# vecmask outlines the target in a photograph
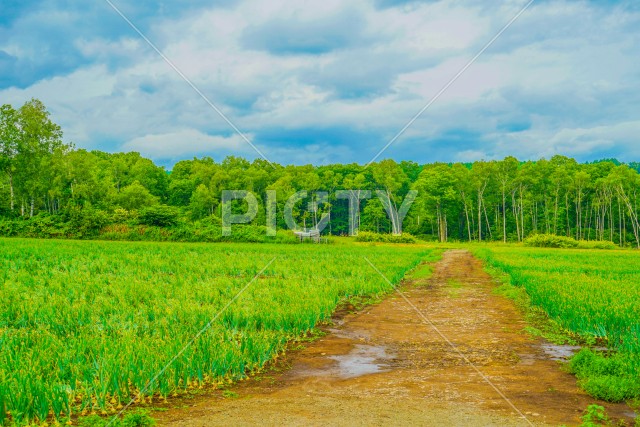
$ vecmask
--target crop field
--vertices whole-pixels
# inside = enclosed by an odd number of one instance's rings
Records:
[[[288,343],[312,331],[320,322],[327,321],[340,303],[352,297],[380,296],[390,291],[392,287],[369,266],[365,257],[395,284],[419,263],[439,259],[442,249],[421,245],[380,245],[355,243],[323,245],[154,243],[0,239],[0,423],[40,422],[54,418],[63,421],[74,415],[116,414],[135,397],[137,403],[150,404],[206,386],[224,386],[260,369],[283,352]],[[600,346],[605,344],[612,352],[582,350],[568,365],[590,395],[614,402],[640,397],[640,260],[636,251],[570,250],[530,248],[489,244],[468,247],[490,267],[506,274],[511,284],[525,289],[532,304],[541,308],[561,326]]]
[[[390,291],[390,286],[365,262],[365,256],[395,284],[420,261],[438,256],[436,251],[417,246],[323,245],[177,244],[25,240],[19,239],[0,239],[0,421],[43,420],[50,417],[65,418],[70,414],[115,413],[142,389],[147,402],[207,384],[217,384],[239,378],[262,366],[284,349],[287,342],[312,330],[317,323],[328,319],[339,303],[350,296],[370,296]],[[210,321],[210,328],[185,350],[181,351]],[[230,302],[220,316],[214,317]]]
[[[617,401],[640,396],[640,255],[635,251],[567,250],[495,246],[476,250],[476,255],[485,260],[489,265],[509,275],[512,284],[525,289],[533,305],[541,307],[553,319],[565,328],[584,337],[596,339],[617,352],[608,359],[587,349],[573,359],[571,366],[588,392],[603,399]]]

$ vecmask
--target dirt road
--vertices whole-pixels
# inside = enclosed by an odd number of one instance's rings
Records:
[[[511,301],[490,292],[495,285],[477,260],[465,251],[448,251],[436,266],[433,277],[404,284],[401,289],[408,301],[396,294],[360,313],[343,316],[326,336],[293,353],[287,363],[291,367],[265,374],[235,386],[225,397],[219,392],[184,401],[184,407],[155,414],[160,425],[175,426],[251,425],[438,426],[486,426],[577,425],[585,408],[594,401],[577,388],[575,378],[561,370],[555,354],[560,350],[524,333],[525,322]],[[613,417],[630,421],[631,411],[624,405],[610,405],[601,403]]]

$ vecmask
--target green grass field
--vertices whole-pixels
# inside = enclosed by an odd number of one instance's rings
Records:
[[[358,244],[346,239],[329,245],[192,244],[0,239],[0,416],[3,421],[36,421],[52,417],[64,420],[71,414],[114,414],[143,389],[146,401],[176,395],[206,385],[225,384],[258,369],[285,349],[286,343],[306,335],[320,322],[329,319],[340,302],[356,296],[375,296],[390,292],[390,286],[366,263],[366,257],[395,284],[422,260],[436,260],[442,250],[422,245],[384,245]],[[597,397],[618,401],[640,396],[640,254],[632,251],[559,250],[497,245],[473,246],[469,248],[493,270],[504,273],[511,283],[526,290],[532,304],[540,307],[563,327],[586,338],[596,337],[617,352],[607,356],[585,349],[569,365],[588,392]],[[199,338],[172,362],[173,358],[228,302],[233,301]],[[150,380],[168,364],[168,368],[150,385]],[[251,281],[245,292],[234,298]]]
[[[365,256],[395,284],[421,260],[436,256],[437,252],[420,246],[323,245],[181,244],[100,242],[0,239],[0,407],[1,420],[43,420],[51,416],[63,418],[72,413],[114,413],[139,391],[246,285],[267,265],[264,271],[212,324],[210,329],[176,359],[146,391],[147,397],[172,395],[205,384],[213,384],[236,379],[262,366],[285,348],[285,343],[310,331],[319,322],[327,320],[340,302],[352,296],[370,296],[390,291],[390,286],[365,262]]]
[[[606,358],[601,354],[585,349],[571,361],[570,367],[580,379],[583,386],[591,395],[611,401],[619,401],[640,396],[640,254],[636,251],[568,250],[532,248],[493,245],[473,251],[490,266],[508,275],[512,285],[524,287],[532,304],[541,308],[554,320],[569,331],[579,334],[587,341],[602,342],[616,353]]]

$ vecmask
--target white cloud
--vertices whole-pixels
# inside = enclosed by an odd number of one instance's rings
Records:
[[[245,140],[235,133],[228,137],[208,135],[193,129],[185,129],[162,134],[149,134],[135,138],[125,143],[122,148],[127,151],[134,151],[139,152],[144,156],[154,159],[169,159],[186,158],[218,152],[245,154],[255,154]],[[252,135],[245,135],[251,140]]]
[[[485,152],[477,150],[464,150],[457,153],[454,160],[458,162],[473,162],[479,160],[489,160],[491,159]]]
[[[528,131],[494,136],[499,140],[493,148],[492,158],[500,158],[509,155],[514,155],[523,159],[537,159],[542,157],[549,158],[557,154],[582,158],[594,152],[603,157],[605,152],[617,157],[622,161],[633,161],[640,158],[640,121],[630,121],[600,126],[552,129],[540,129],[534,128]]]
[[[640,121],[633,121],[629,122],[623,122],[610,125],[587,128],[562,129],[551,138],[550,144],[557,153],[567,153],[570,155],[579,155],[586,154],[595,150],[605,150],[613,148],[617,146],[629,154],[636,156],[640,156]]]
[[[379,148],[358,139],[337,145],[333,141],[289,142],[264,147],[265,154],[282,162],[365,161],[376,152],[515,14],[523,2],[513,0],[491,8],[476,1],[440,1],[377,9],[372,2],[361,0],[346,3],[336,0],[300,4],[286,0],[267,2],[246,0],[226,8],[203,9],[172,20],[156,20],[148,34],[174,63],[241,129],[259,140],[263,132],[341,128],[378,135]],[[463,129],[479,136],[475,147],[450,148],[450,160],[515,154],[527,158],[563,153],[587,158],[593,153],[609,152],[640,156],[633,134],[638,131],[634,116],[640,97],[637,58],[640,51],[640,13],[587,2],[537,2],[397,141],[392,152],[398,157],[426,161],[416,140],[424,141],[424,147],[450,130]],[[20,104],[32,96],[42,99],[65,130],[66,136],[82,147],[139,151],[153,158],[178,158],[221,151],[253,156],[251,148],[237,136],[227,136],[233,131],[149,46],[133,35],[112,40],[88,35],[68,42],[86,56],[96,59],[98,65],[87,65],[73,72],[39,82],[22,91],[14,88],[0,91],[2,101]],[[317,30],[331,29],[330,22],[342,22],[345,16],[358,16],[360,23],[352,29],[352,40],[320,54],[292,54],[247,47],[246,35],[256,28],[281,29],[289,23],[299,29],[304,23],[327,22]],[[497,125],[514,121],[531,123],[531,128],[520,132],[505,131]]]

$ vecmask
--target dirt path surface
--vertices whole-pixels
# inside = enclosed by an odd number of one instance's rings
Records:
[[[585,408],[594,401],[578,389],[574,377],[562,371],[551,353],[563,349],[553,348],[523,332],[526,325],[511,301],[491,294],[494,284],[479,262],[466,251],[448,251],[436,266],[432,278],[404,284],[401,290],[411,304],[397,294],[357,314],[346,315],[322,338],[293,353],[286,362],[291,368],[272,371],[235,386],[226,398],[219,392],[184,401],[184,407],[155,414],[161,426],[261,425],[428,426],[488,426],[577,425]],[[612,417],[630,421],[631,411],[625,406],[599,403],[607,408]],[[490,380],[504,397],[482,377]],[[426,320],[417,313],[416,308],[422,312]],[[446,339],[436,332],[435,326]]]

